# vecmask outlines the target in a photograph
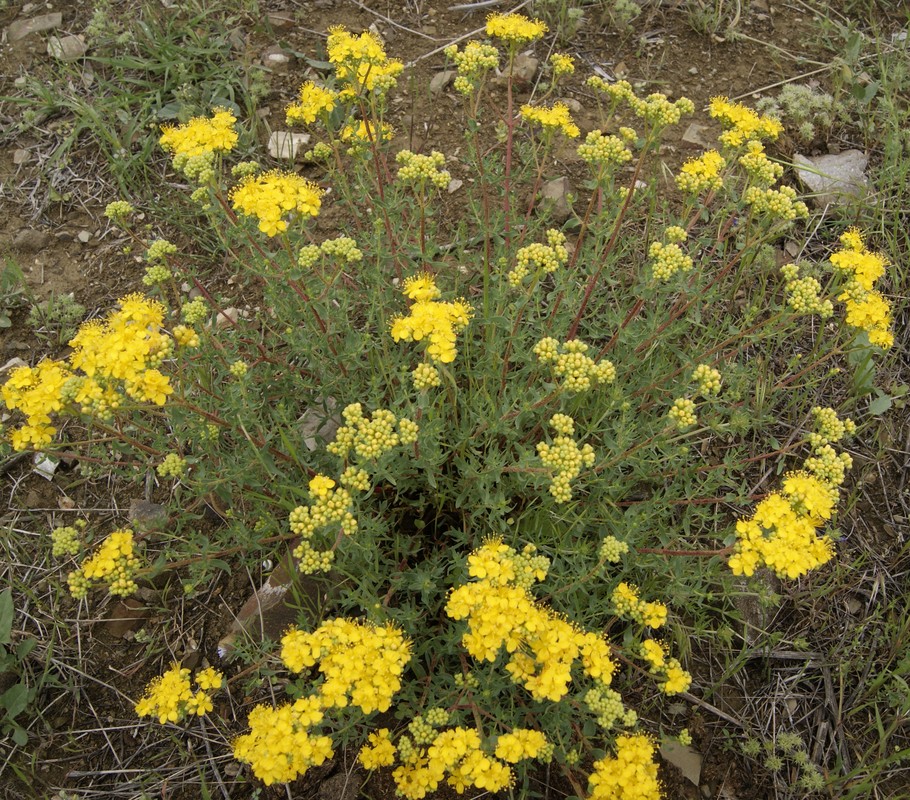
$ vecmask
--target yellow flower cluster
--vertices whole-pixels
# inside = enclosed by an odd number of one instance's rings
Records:
[[[177,157],[184,159],[220,152],[230,152],[239,138],[233,127],[237,120],[230,111],[223,108],[216,108],[211,118],[197,117],[180,126],[163,126],[159,144],[166,150],[174,154],[176,166]]]
[[[327,446],[328,452],[346,460],[351,450],[362,460],[374,461],[396,446],[412,444],[416,439],[419,431],[416,423],[405,418],[398,419],[390,410],[378,409],[373,412],[370,419],[364,416],[362,406],[359,402],[346,406],[342,413],[345,424],[337,430],[335,440]]]
[[[696,406],[693,400],[686,398],[676,398],[668,412],[668,416],[680,430],[683,430],[697,424]]]
[[[350,98],[359,95],[364,91],[383,94],[395,85],[396,79],[403,69],[402,62],[387,57],[384,47],[378,36],[370,32],[364,32],[357,36],[352,35],[342,26],[329,27],[327,45],[328,61],[334,65],[337,79],[346,87],[339,93],[341,98]]]
[[[511,45],[518,45],[541,38],[548,30],[547,25],[539,20],[532,20],[520,14],[500,14],[494,13],[487,16],[486,31],[488,36],[502,39]]]
[[[684,163],[675,179],[678,188],[685,193],[695,195],[719,189],[723,183],[721,173],[726,165],[726,161],[716,150],[709,150],[700,157],[688,160]]]
[[[336,92],[317,85],[311,81],[307,81],[300,87],[297,101],[286,106],[286,121],[288,125],[297,124],[311,124],[319,118],[323,118],[334,110],[338,97]]]
[[[699,364],[693,371],[691,379],[697,386],[699,393],[706,398],[718,395],[721,388],[721,372],[707,364]]]
[[[396,749],[390,738],[390,732],[388,728],[383,728],[368,735],[368,744],[363,746],[358,754],[358,760],[366,769],[373,770],[385,766],[391,766],[395,759]]]
[[[537,444],[537,452],[544,466],[555,472],[551,480],[549,491],[558,504],[566,502],[572,497],[571,482],[580,474],[582,467],[592,467],[595,460],[595,454],[591,445],[587,444],[580,448],[572,436],[574,428],[571,418],[561,414],[556,414],[551,421],[551,425],[558,433],[551,444],[543,442]]]
[[[763,146],[759,140],[749,140],[746,146],[747,152],[739,158],[739,162],[749,176],[760,185],[767,187],[773,184],[782,177],[784,170],[782,165],[771,161],[766,155]]]
[[[716,97],[711,100],[709,107],[709,115],[720,121],[726,130],[720,137],[721,143],[728,146],[736,147],[753,140],[769,139],[773,140],[777,138],[783,130],[781,122],[773,117],[761,116],[751,109],[739,103],[732,103],[725,97]]]
[[[319,551],[313,548],[312,540],[317,532],[329,526],[344,535],[352,535],[357,531],[358,523],[352,512],[353,498],[350,492],[344,488],[334,489],[335,481],[323,475],[317,475],[309,483],[310,492],[314,499],[313,503],[307,506],[299,506],[290,513],[289,520],[291,531],[302,538],[292,554],[299,560],[299,569],[306,574],[329,571],[334,555],[332,550]]]
[[[533,351],[540,362],[551,364],[555,374],[563,380],[560,387],[568,391],[579,392],[587,391],[595,384],[610,384],[615,380],[616,372],[614,365],[607,358],[595,363],[589,356],[585,355],[589,348],[587,344],[577,339],[562,343],[548,336],[536,344]]]
[[[690,674],[684,670],[678,660],[668,656],[664,645],[651,638],[642,642],[640,654],[648,663],[652,674],[664,676],[665,680],[661,685],[661,690],[668,695],[674,695],[687,691],[691,685],[692,678]]]
[[[321,699],[317,696],[301,698],[291,704],[284,704],[276,708],[264,705],[257,706],[248,716],[250,733],[238,737],[234,742],[233,750],[234,758],[241,762],[250,764],[254,775],[267,786],[277,782],[289,782],[306,773],[310,767],[320,765],[333,756],[332,740],[329,736],[313,734],[308,729],[322,721],[323,715]]]
[[[785,288],[787,299],[787,305],[795,312],[799,314],[817,314],[823,319],[829,319],[833,314],[833,303],[827,299],[823,299],[819,296],[822,286],[816,278],[810,276],[799,278],[799,266],[791,263],[781,267],[781,272],[786,281]]]
[[[128,596],[134,593],[138,588],[133,577],[139,566],[139,560],[134,554],[133,532],[128,529],[115,531],[108,536],[94,555],[82,562],[79,569],[70,572],[67,578],[71,594],[75,598],[80,599],[86,596],[92,582],[99,581],[107,582],[111,595]]]
[[[651,265],[652,271],[655,278],[662,281],[666,281],[679,272],[685,273],[691,271],[693,267],[693,261],[691,257],[685,254],[679,244],[675,243],[664,244],[654,241],[649,248],[649,256],[652,260]]]
[[[441,377],[437,368],[427,363],[421,363],[412,371],[412,381],[415,388],[419,391],[424,391],[430,388],[441,386]]]
[[[804,202],[796,200],[797,194],[796,190],[788,186],[782,186],[778,189],[768,188],[764,189],[754,186],[746,189],[743,194],[743,201],[759,213],[764,213],[784,221],[792,221],[796,219],[808,217],[808,208]]]
[[[479,660],[495,661],[503,646],[510,655],[506,668],[514,682],[525,687],[535,699],[558,701],[567,694],[573,663],[580,659],[583,673],[607,686],[615,669],[607,642],[597,634],[582,631],[535,601],[526,588],[518,585],[513,575],[518,571],[508,563],[515,558],[514,552],[498,540],[492,540],[473,553],[475,560],[469,564],[471,575],[479,579],[456,588],[450,595],[445,610],[452,619],[468,619],[468,629],[461,641],[471,656]]]
[[[516,254],[516,265],[507,275],[508,282],[513,288],[517,288],[533,268],[550,274],[568,261],[568,251],[566,247],[566,237],[561,231],[554,229],[549,229],[546,233],[547,244],[536,243],[520,248]]]
[[[841,421],[832,408],[814,407],[812,412],[817,430],[807,437],[814,454],[806,459],[802,469],[786,474],[781,492],[773,493],[760,502],[750,518],[739,521],[736,526],[737,540],[734,554],[728,562],[734,574],[751,576],[759,566],[767,565],[781,577],[796,578],[825,563],[833,556],[833,541],[825,534],[820,535],[815,531],[832,516],[846,472],[853,465],[849,454],[836,452],[831,444],[856,431],[855,423],[849,417]]]
[[[81,547],[81,533],[86,526],[85,520],[77,520],[74,526],[58,526],[51,532],[52,548],[52,555],[57,558],[69,555],[76,555],[79,551]]]
[[[496,757],[509,763],[517,763],[523,760],[538,757],[547,745],[547,739],[544,733],[536,730],[515,728],[510,733],[498,736],[495,753]]]
[[[381,122],[377,128],[374,123],[362,120],[358,120],[344,126],[339,135],[342,141],[351,144],[348,154],[354,155],[364,152],[368,145],[381,141],[387,141],[392,138],[393,130],[389,124]]]
[[[490,539],[480,548],[472,552],[468,558],[468,572],[471,577],[481,580],[488,580],[500,585],[508,584],[527,589],[535,583],[545,579],[550,565],[549,559],[544,556],[537,555],[536,547],[532,544],[526,545],[520,554],[499,539]]]
[[[891,328],[892,321],[890,304],[873,286],[885,273],[887,262],[884,257],[866,249],[862,235],[854,228],[840,237],[842,248],[830,256],[830,261],[837,271],[848,279],[839,299],[845,303],[847,312],[846,321],[850,326],[867,332],[870,343],[886,349],[893,345],[894,337]]]
[[[177,325],[172,330],[172,334],[177,345],[181,347],[191,348],[190,349],[198,347],[201,341],[198,333],[193,328],[182,325]]]
[[[400,630],[391,625],[381,627],[368,623],[342,618],[336,618],[325,622],[311,633],[292,628],[282,639],[281,660],[293,672],[300,672],[317,664],[324,678],[316,691],[322,708],[345,708],[349,703],[361,709],[364,714],[388,711],[393,695],[400,689],[402,673],[411,656],[409,643]]]
[[[622,80],[615,83],[609,83],[599,76],[592,76],[587,79],[586,84],[588,87],[605,95],[615,104],[622,100],[626,100],[630,102],[635,98],[634,90],[628,81]]]
[[[543,128],[545,133],[560,131],[568,137],[573,138],[578,137],[580,132],[578,126],[573,122],[567,106],[561,102],[556,102],[551,107],[526,105],[521,106],[520,115],[524,120],[538,124]]]
[[[655,126],[662,127],[678,123],[683,114],[692,114],[694,110],[694,103],[686,97],[682,97],[671,103],[663,93],[652,93],[642,100],[631,93],[625,95],[634,113],[639,117]]]
[[[169,453],[156,468],[158,475],[164,478],[172,477],[179,479],[185,474],[187,467],[187,461],[176,453]]]
[[[589,779],[590,791],[589,800],[661,800],[660,787],[658,779],[658,767],[654,761],[655,747],[652,741],[643,735],[616,737],[616,757],[606,757],[594,763],[594,771]]]
[[[398,173],[398,179],[404,183],[416,184],[422,187],[428,182],[440,190],[447,187],[451,179],[451,174],[442,168],[445,164],[445,157],[443,153],[434,150],[428,155],[416,154],[408,150],[401,150],[396,155],[396,161],[400,166]]]
[[[611,596],[617,615],[628,617],[639,623],[655,629],[664,625],[667,619],[668,613],[667,607],[663,604],[658,602],[646,602],[641,600],[636,588],[622,581],[614,590]]]
[[[407,316],[396,317],[391,324],[391,335],[395,341],[420,341],[426,338],[430,341],[426,352],[430,359],[442,363],[452,363],[458,353],[455,345],[457,334],[467,326],[473,313],[471,306],[466,301],[442,302],[436,300],[441,294],[433,278],[426,272],[406,279],[403,292],[412,302]]]
[[[211,694],[222,687],[224,682],[223,675],[212,667],[197,671],[195,678],[198,691],[191,690],[190,669],[180,667],[175,661],[167,672],[151,681],[147,686],[143,696],[134,707],[138,717],[156,717],[161,724],[178,722],[190,715],[202,716],[213,709]]]
[[[455,90],[464,95],[469,95],[476,90],[478,83],[488,71],[497,69],[499,64],[499,50],[494,46],[474,41],[469,41],[460,52],[456,44],[450,45],[444,51],[447,57],[455,63],[458,74],[454,83]]]
[[[611,563],[619,563],[623,555],[629,552],[629,545],[613,536],[608,534],[602,541],[599,551],[600,558]]]
[[[593,166],[614,168],[622,164],[632,160],[633,156],[624,140],[614,135],[605,135],[601,130],[593,130],[586,135],[584,144],[579,145],[577,150],[579,157],[587,163]]]
[[[51,441],[56,430],[51,424],[51,414],[66,411],[71,407],[83,413],[94,413],[104,418],[122,404],[124,394],[137,400],[162,405],[173,390],[168,379],[157,368],[173,349],[173,342],[161,329],[165,307],[139,294],[132,294],[119,301],[121,308],[102,321],[94,320],[82,325],[77,334],[69,343],[73,350],[67,362],[43,359],[35,368],[24,366],[13,370],[2,389],[2,397],[8,409],[21,411],[26,417],[25,425],[11,432],[12,447],[17,450],[42,447]]]
[[[550,57],[549,61],[555,78],[573,74],[575,71],[575,64],[574,59],[571,55],[560,53],[553,53]]]
[[[440,732],[426,748],[413,748],[405,755],[399,745],[399,752],[404,763],[393,772],[397,792],[409,800],[419,800],[437,789],[448,774],[447,782],[459,795],[472,786],[492,793],[508,788],[514,779],[511,769],[505,764],[483,752],[480,733],[475,729],[457,727]]]
[[[303,216],[316,216],[320,211],[322,191],[317,185],[295,173],[274,170],[268,172],[244,177],[230,192],[233,208],[244,215],[256,217],[259,221],[259,230],[270,237],[288,229],[288,222],[284,217],[291,212]]]

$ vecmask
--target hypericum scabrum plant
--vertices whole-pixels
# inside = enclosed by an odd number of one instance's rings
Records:
[[[82,326],[66,359],[15,369],[2,390],[6,406],[24,417],[10,431],[14,448],[64,449],[132,476],[141,471],[173,486],[176,508],[203,497],[223,510],[224,526],[205,534],[188,520],[176,533],[146,532],[141,560],[131,531],[115,531],[70,579],[74,594],[84,598],[95,578],[122,595],[159,568],[184,569],[198,582],[211,562],[239,552],[258,559],[283,549],[299,573],[325,573],[336,589],[319,619],[305,613],[281,640],[279,677],[292,699],[256,705],[233,755],[265,783],[290,781],[351,745],[367,770],[388,766],[402,796],[421,799],[442,784],[496,791],[526,780],[530,762],[556,762],[581,794],[630,800],[659,797],[653,736],[623,696],[633,682],[650,681],[665,695],[685,693],[698,683],[685,669],[684,631],[703,598],[764,567],[792,580],[829,561],[837,549],[830,525],[851,458],[838,448],[857,426],[816,399],[835,392],[841,360],[852,350],[891,346],[889,304],[875,287],[887,266],[852,230],[826,262],[777,265],[773,245],[784,236],[797,237],[808,212],[765,149],[782,131],[779,123],[720,97],[709,112],[723,127],[718,148],[685,162],[666,186],[656,162],[663,134],[694,110],[692,102],[592,78],[601,120],[582,136],[566,105],[543,98],[520,104],[510,75],[516,51],[544,34],[544,24],[517,16],[492,15],[487,40],[448,48],[466,118],[465,162],[443,153],[391,152],[386,100],[402,70],[373,35],[330,30],[326,85],[306,82],[288,112],[289,123],[311,126],[316,174],[261,170],[251,161],[228,167],[240,124],[225,110],[164,131],[162,143],[194,188],[187,209],[216,230],[226,251],[264,295],[260,314],[243,316],[225,305],[165,239],[146,243],[148,296],[130,295],[106,318]],[[578,167],[589,175],[568,221],[560,226],[536,200],[556,146],[577,139]],[[136,710],[168,722],[212,711],[207,676],[194,691],[179,665],[153,683]],[[311,222],[329,203],[344,211],[344,234],[324,235]],[[456,171],[473,178],[464,200],[441,195]],[[503,108],[485,90],[497,66],[508,76]],[[553,58],[553,91],[574,66],[568,57]],[[107,213],[127,230],[132,209],[120,200]],[[201,296],[187,302],[182,283],[195,284]]]

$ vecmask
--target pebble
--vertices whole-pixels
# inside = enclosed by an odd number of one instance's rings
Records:
[[[267,147],[270,155],[274,158],[293,160],[297,156],[299,149],[310,141],[310,134],[306,133],[298,133],[286,131],[274,131],[270,136]]]
[[[23,20],[17,20],[11,23],[7,31],[7,37],[9,42],[16,42],[32,34],[54,29],[58,27],[62,24],[62,13],[58,12],[54,12]]]
[[[84,37],[80,35],[68,35],[63,37],[49,36],[47,47],[47,54],[63,62],[75,62],[84,56],[87,50],[87,46]]]
[[[82,243],[85,244],[91,240],[92,236],[91,232],[85,230],[81,230],[77,235],[78,240]]]
[[[33,253],[38,252],[48,245],[50,237],[47,232],[30,228],[26,228],[19,231],[13,239],[13,248],[25,253]]]
[[[25,163],[30,159],[30,154],[28,150],[21,148],[17,148],[13,153],[12,160],[15,165],[20,165]]]
[[[457,73],[453,70],[446,70],[436,74],[431,80],[429,86],[431,94],[438,94],[446,88]]]

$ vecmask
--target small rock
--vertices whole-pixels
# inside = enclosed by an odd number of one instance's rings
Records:
[[[86,230],[82,230],[77,234],[77,238],[81,243],[86,244],[91,240],[92,236],[91,232]]]
[[[429,86],[431,94],[437,94],[443,91],[450,83],[456,74],[456,70],[446,70],[436,74],[431,80]]]
[[[560,177],[547,182],[542,187],[539,194],[539,203],[549,210],[556,222],[563,223],[569,218],[571,211],[568,200],[568,195],[573,193],[573,187],[567,177]]]
[[[452,194],[462,187],[464,183],[461,179],[451,179],[447,187],[448,194]]]
[[[266,18],[269,24],[274,30],[283,31],[291,30],[297,25],[292,12],[272,12],[267,14]]]
[[[62,24],[62,13],[56,12],[42,15],[29,19],[15,21],[8,27],[8,42],[14,42],[20,40],[32,34],[54,29],[58,27]]]
[[[559,100],[574,114],[578,114],[582,112],[583,108],[581,103],[577,99],[573,98],[563,98]]]
[[[437,27],[434,25],[428,24],[423,26],[422,32],[429,36],[435,36],[437,33]]]
[[[129,521],[142,532],[166,530],[169,522],[169,513],[166,506],[141,499],[135,498],[131,500],[128,516]]]
[[[268,53],[264,60],[266,66],[277,68],[283,67],[289,64],[290,60],[290,57],[283,53]]]
[[[307,144],[310,140],[310,134],[306,133],[297,133],[285,131],[274,131],[270,136],[268,143],[268,153],[274,158],[293,160],[302,146]]]
[[[26,163],[30,158],[30,153],[27,149],[21,148],[17,148],[13,153],[12,158],[14,165],[20,165]]]
[[[60,463],[58,459],[52,458],[42,453],[35,453],[33,460],[33,472],[49,481],[53,480],[54,474]]]
[[[216,329],[235,326],[243,314],[238,308],[233,307],[229,307],[218,312],[215,323]]]
[[[663,759],[667,761],[680,770],[684,777],[696,786],[700,783],[702,756],[692,747],[670,740],[660,746],[660,753]]]
[[[710,148],[711,144],[704,134],[706,127],[695,123],[691,123],[687,128],[682,137],[682,141],[688,143],[695,145],[701,148]]]
[[[50,236],[47,232],[30,228],[26,228],[19,231],[13,239],[13,248],[25,253],[35,253],[41,251],[49,242]]]
[[[826,155],[810,158],[794,153],[793,160],[797,168],[797,176],[815,195],[811,198],[817,206],[842,205],[863,194],[868,184],[864,171],[868,163],[868,156],[858,150],[850,149],[836,155]]]
[[[108,634],[117,638],[124,638],[138,628],[143,621],[149,614],[149,610],[138,600],[130,596],[116,602],[111,609],[104,626]]]
[[[528,53],[520,53],[515,57],[513,65],[513,80],[520,82],[529,83],[534,79],[539,67],[539,59]]]
[[[336,411],[337,401],[332,397],[328,397],[324,403],[324,408],[320,406],[313,406],[305,410],[298,420],[299,432],[307,449],[312,453],[322,445],[332,439],[340,426],[341,420]]]
[[[28,366],[27,362],[18,357],[13,357],[0,367],[0,374],[24,366]]]
[[[47,51],[49,55],[62,61],[67,62],[73,62],[82,58],[87,50],[87,46],[83,35],[68,35],[62,37],[50,36],[48,40]]]
[[[695,66],[691,66],[688,71],[690,75],[697,75],[698,73],[698,68]]]

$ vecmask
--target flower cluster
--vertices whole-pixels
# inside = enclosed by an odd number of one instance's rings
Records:
[[[782,165],[771,161],[766,155],[762,143],[756,140],[749,140],[746,146],[747,152],[737,160],[746,172],[757,184],[767,187],[772,185],[783,176],[784,169]]]
[[[458,74],[454,83],[455,90],[461,94],[468,95],[473,93],[486,72],[497,69],[499,64],[499,51],[495,46],[474,41],[469,41],[460,52],[456,44],[451,45],[445,49],[446,56],[455,63]]]
[[[412,381],[415,388],[419,391],[424,391],[430,388],[441,386],[441,376],[438,369],[429,363],[424,362],[418,365],[412,372]]]
[[[378,409],[373,412],[370,419],[364,416],[362,406],[359,402],[346,406],[342,413],[345,424],[337,430],[335,440],[327,446],[328,452],[346,460],[352,450],[361,460],[374,461],[396,446],[412,444],[417,438],[418,428],[415,422],[405,418],[399,419],[388,409]]]
[[[169,379],[156,368],[172,353],[173,342],[161,329],[165,307],[139,294],[132,294],[119,300],[120,310],[113,312],[104,321],[94,320],[83,324],[69,344],[74,349],[67,362],[43,359],[35,368],[24,366],[13,370],[2,390],[2,397],[8,409],[21,411],[26,417],[25,424],[10,434],[14,450],[38,448],[50,443],[56,430],[51,424],[51,414],[72,409],[105,417],[122,404],[124,394],[136,400],[162,405],[173,391]]]
[[[840,274],[848,279],[838,299],[845,303],[847,312],[846,321],[850,326],[867,332],[870,343],[887,349],[893,344],[894,338],[891,328],[891,311],[889,302],[873,287],[876,281],[885,274],[887,262],[882,256],[866,249],[862,236],[857,230],[851,230],[840,237],[842,248],[830,256],[830,262]]]
[[[342,25],[329,28],[327,44],[328,61],[335,67],[336,78],[345,87],[338,95],[344,99],[352,98],[366,91],[383,94],[395,85],[396,79],[403,69],[402,62],[387,57],[383,44],[375,34],[366,31],[357,36],[351,34]]]
[[[307,81],[299,88],[298,100],[286,107],[286,121],[288,125],[295,124],[311,124],[318,119],[323,118],[333,111],[338,99],[338,93],[317,85],[311,81]]]
[[[686,398],[676,398],[668,412],[668,416],[681,431],[697,424],[696,406],[693,400]]]
[[[560,230],[551,229],[546,232],[547,243],[534,243],[520,248],[516,254],[516,262],[514,268],[507,274],[507,279],[511,287],[518,287],[532,269],[551,273],[568,261],[568,251],[566,247],[566,237]]]
[[[663,127],[678,123],[684,114],[692,114],[695,108],[694,103],[686,97],[681,97],[672,103],[663,93],[653,93],[642,99],[631,93],[626,98],[635,114],[656,127]]]
[[[156,468],[158,475],[164,478],[172,477],[178,479],[182,477],[186,471],[187,463],[185,459],[175,453],[169,453]]]
[[[692,382],[696,384],[699,394],[706,398],[718,395],[721,388],[721,372],[707,364],[699,364],[693,371],[691,378]]]
[[[619,563],[623,555],[629,552],[629,545],[613,536],[609,535],[602,540],[599,552],[599,557],[604,560],[611,563]]]
[[[168,722],[176,723],[191,715],[202,716],[213,709],[212,694],[223,686],[224,678],[220,672],[212,668],[207,668],[197,672],[195,678],[197,689],[194,693],[191,687],[190,670],[182,667],[175,662],[167,672],[151,681],[147,686],[143,697],[135,704],[135,711],[139,717],[156,717],[161,724]]]
[[[685,193],[695,195],[701,194],[719,189],[723,184],[722,171],[726,165],[726,161],[716,150],[709,150],[699,157],[688,160],[682,166],[679,173],[675,178],[678,188]]]
[[[577,152],[580,158],[590,165],[602,168],[613,168],[632,160],[633,156],[626,143],[623,139],[614,135],[606,135],[600,130],[593,130],[586,135],[585,142],[578,146]]]
[[[487,16],[486,31],[488,36],[502,39],[510,45],[520,45],[541,38],[548,30],[547,25],[539,20],[532,20],[520,14],[500,14],[494,13]]]
[[[293,555],[299,561],[298,569],[305,574],[328,571],[331,567],[334,556],[334,550],[315,550],[312,544],[313,537],[317,532],[330,526],[341,535],[352,535],[357,531],[358,523],[352,512],[353,504],[353,495],[345,488],[334,489],[335,481],[325,476],[317,475],[310,481],[309,488],[314,502],[307,506],[298,506],[288,515],[291,531],[300,537],[300,541],[293,551]]]
[[[611,598],[615,608],[617,615],[628,617],[641,624],[655,629],[664,625],[667,619],[668,613],[667,607],[663,604],[658,602],[648,602],[641,600],[635,587],[622,581],[614,590]]]
[[[70,591],[75,599],[85,598],[93,582],[106,582],[111,595],[128,596],[134,593],[138,588],[133,578],[139,566],[139,560],[134,553],[133,531],[127,529],[115,531],[108,536],[94,555],[83,561],[79,568],[69,573],[67,579]]]
[[[655,745],[650,739],[642,735],[616,737],[616,757],[606,757],[594,763],[594,771],[589,779],[590,790],[589,799],[594,800],[661,800],[657,765],[654,761]]]
[[[473,313],[471,306],[466,301],[441,302],[437,300],[441,293],[432,277],[427,272],[406,279],[403,292],[412,302],[407,316],[396,317],[391,324],[391,335],[395,341],[419,341],[426,338],[430,341],[426,352],[430,359],[442,363],[454,362],[457,352],[455,345],[457,334],[467,326]]]
[[[52,554],[56,559],[64,556],[77,554],[81,547],[81,534],[87,523],[83,520],[79,520],[72,526],[58,526],[51,532],[52,548]]]
[[[216,108],[210,118],[197,117],[180,126],[163,126],[159,144],[166,150],[174,155],[175,168],[181,169],[180,160],[184,163],[189,159],[200,156],[204,156],[217,152],[230,152],[237,142],[238,136],[234,128],[236,117],[229,111],[223,108]]]
[[[853,464],[848,453],[837,453],[830,444],[855,431],[855,424],[848,418],[841,421],[832,409],[817,407],[812,410],[817,430],[807,438],[814,454],[804,461],[803,469],[785,475],[782,490],[771,494],[757,505],[752,516],[737,522],[735,552],[728,562],[734,574],[752,575],[759,566],[767,566],[781,577],[796,578],[825,563],[833,556],[833,542],[829,536],[815,532],[832,516],[846,472]]]
[[[544,129],[545,135],[558,131],[570,138],[578,137],[580,132],[578,127],[571,118],[568,107],[564,103],[556,102],[551,107],[537,106],[526,104],[521,107],[520,114],[524,120],[538,124]]]
[[[615,380],[616,372],[614,365],[607,358],[597,362],[585,355],[589,348],[587,344],[577,339],[562,343],[548,336],[536,344],[533,351],[540,362],[550,364],[556,376],[562,378],[561,389],[573,392],[583,392],[598,384],[610,384]]]
[[[662,281],[666,281],[679,272],[685,273],[691,271],[693,267],[693,261],[691,257],[685,254],[679,244],[675,243],[664,244],[654,241],[649,248],[649,256],[652,260],[650,265],[655,278]]]
[[[298,265],[305,269],[313,268],[322,256],[326,256],[330,258],[336,258],[340,261],[350,264],[362,262],[363,252],[358,248],[355,240],[345,235],[323,241],[320,245],[305,245],[298,252]]]
[[[234,209],[245,215],[256,217],[259,221],[259,230],[271,237],[288,229],[288,222],[285,218],[290,212],[303,216],[316,216],[320,211],[322,190],[312,182],[294,173],[273,170],[268,172],[244,177],[231,191],[230,196]]]
[[[668,656],[664,645],[652,639],[647,639],[642,642],[640,654],[649,665],[651,673],[666,678],[660,687],[666,695],[674,695],[687,691],[691,684],[691,675],[683,669],[680,663],[677,659]]]
[[[828,299],[823,299],[819,296],[822,286],[816,278],[810,276],[799,278],[799,266],[793,263],[782,266],[780,270],[786,281],[785,288],[787,304],[796,314],[817,314],[823,319],[829,319],[833,314],[833,303]]]
[[[550,57],[549,61],[555,78],[573,74],[575,71],[575,65],[574,58],[570,55],[562,53],[553,53]]]
[[[808,208],[804,202],[796,200],[797,194],[796,190],[788,186],[782,186],[778,189],[768,188],[764,189],[753,186],[746,189],[743,194],[743,201],[753,208],[755,212],[767,214],[780,220],[789,222],[799,218],[806,218],[808,214]]]
[[[594,716],[597,723],[603,730],[608,731],[614,728],[618,724],[628,728],[634,726],[638,720],[638,714],[632,709],[627,709],[624,705],[620,694],[606,686],[597,684],[584,695],[584,703]]]
[[[719,120],[725,129],[720,138],[721,143],[728,146],[736,147],[753,140],[769,139],[773,140],[777,138],[783,130],[781,122],[775,118],[761,115],[744,105],[730,102],[727,97],[716,97],[711,100],[709,107],[709,115]]]
[[[551,444],[544,442],[538,443],[537,451],[543,465],[555,473],[552,477],[549,491],[557,503],[567,502],[572,496],[571,482],[580,474],[582,467],[592,467],[595,460],[595,454],[591,445],[587,444],[580,448],[572,436],[574,432],[574,423],[567,415],[557,414],[551,420],[551,425],[558,433]]]
[[[407,150],[401,150],[396,155],[396,162],[400,165],[397,178],[404,183],[415,184],[422,187],[429,183],[439,190],[446,188],[451,180],[451,174],[442,168],[445,164],[445,157],[443,153],[434,150],[428,155],[420,155]]]
[[[410,644],[400,630],[391,625],[381,627],[344,618],[337,618],[325,622],[311,633],[292,628],[282,639],[281,660],[291,672],[300,672],[317,664],[325,680],[316,689],[322,708],[344,708],[350,703],[366,714],[388,711],[393,695],[400,689],[402,672],[410,659]]]
[[[515,552],[495,539],[475,551],[476,561],[469,563],[469,574],[477,580],[458,587],[449,596],[445,611],[452,619],[468,619],[468,629],[461,641],[472,657],[492,662],[504,646],[510,656],[505,668],[515,683],[524,686],[535,699],[557,701],[567,694],[574,662],[580,659],[583,673],[604,685],[609,685],[615,668],[607,642],[598,634],[582,631],[535,601],[526,588],[518,586],[508,565]]]

